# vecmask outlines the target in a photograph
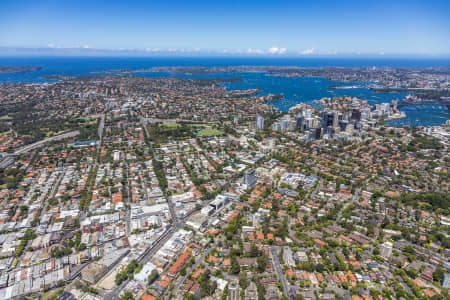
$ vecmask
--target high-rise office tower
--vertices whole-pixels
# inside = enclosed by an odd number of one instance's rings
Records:
[[[262,116],[258,115],[257,114],[256,121],[257,129],[259,130],[263,130],[264,128],[264,118]]]

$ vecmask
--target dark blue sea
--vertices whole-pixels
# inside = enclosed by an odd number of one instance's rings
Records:
[[[450,59],[426,59],[412,58],[408,59],[390,58],[277,58],[269,57],[265,58],[233,57],[42,57],[37,56],[33,57],[0,57],[0,65],[17,66],[40,66],[44,69],[40,71],[9,74],[0,74],[0,83],[30,82],[47,82],[42,76],[51,75],[91,75],[95,71],[128,68],[136,69],[159,66],[222,66],[255,65],[295,66],[304,67],[328,67],[332,66],[349,67],[400,67],[425,68],[439,66],[450,66]],[[401,100],[405,97],[406,93],[392,93],[386,94],[374,93],[367,88],[353,89],[329,89],[327,86],[340,83],[317,78],[287,78],[267,76],[263,73],[239,73],[237,74],[212,74],[186,77],[207,78],[218,78],[241,77],[243,81],[224,85],[230,89],[261,88],[260,95],[273,94],[284,94],[284,99],[270,103],[282,111],[286,111],[292,106],[301,102],[312,104],[314,100],[324,97],[343,96],[355,96],[368,101],[371,104]],[[444,106],[437,105],[433,106],[410,106],[402,108],[408,117],[400,120],[390,121],[391,125],[400,126],[404,125],[421,126],[440,125],[450,118],[450,113]],[[157,77],[168,76],[186,76],[163,73],[136,73],[137,76]],[[363,83],[354,83],[351,85],[357,85]]]

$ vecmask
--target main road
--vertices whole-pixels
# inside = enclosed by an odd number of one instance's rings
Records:
[[[167,241],[171,238],[175,231],[173,227],[162,234],[155,242],[155,244],[146,249],[142,255],[137,259],[137,264],[146,264]],[[103,299],[110,299],[114,300],[119,298],[120,293],[123,289],[129,282],[131,280],[127,279],[121,284],[115,288],[110,292],[104,295]]]
[[[0,163],[0,168],[6,168],[14,163],[14,157],[25,153],[33,149],[38,148],[45,144],[49,142],[61,140],[67,138],[73,137],[78,135],[81,133],[77,130],[75,131],[69,132],[51,137],[25,146],[20,149],[15,151],[15,152],[8,154],[6,154],[6,158],[1,162]]]
[[[187,268],[185,276],[180,276],[182,277],[177,278],[176,282],[173,287],[171,291],[173,295],[177,295],[178,292],[181,286],[185,281],[188,276],[189,276],[190,272],[197,269],[197,266],[204,262],[205,257],[211,252],[209,250],[213,249],[216,247],[217,243],[215,240],[208,248],[209,249],[203,249],[202,254],[198,256],[195,258],[195,262],[192,266]],[[164,299],[168,299],[167,294]]]
[[[19,155],[28,152],[28,151],[39,147],[49,142],[61,140],[67,138],[73,137],[78,135],[81,133],[77,130],[58,135],[39,141],[29,145],[25,146],[22,148],[13,153],[12,155]]]
[[[286,280],[286,278],[283,272],[278,255],[278,247],[272,246],[269,248],[272,256],[272,261],[276,272],[278,277],[282,284],[283,288],[283,295],[288,298],[289,289],[289,285]]]

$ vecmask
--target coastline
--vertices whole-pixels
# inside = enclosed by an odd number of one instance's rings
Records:
[[[61,57],[57,58],[34,58],[29,61],[29,65],[43,65],[41,71],[10,74],[0,74],[0,83],[37,83],[54,82],[65,77],[78,76],[99,76],[106,75],[95,73],[102,69],[117,70],[143,70],[143,67],[166,69],[175,67],[166,67],[162,65],[198,65],[205,69],[213,68],[217,70],[231,67],[230,72],[216,74],[209,71],[205,74],[187,75],[172,73],[168,74],[163,72],[153,73],[120,74],[124,76],[155,77],[176,77],[198,79],[217,79],[216,83],[233,90],[244,90],[259,89],[258,96],[283,95],[282,99],[269,98],[266,102],[280,111],[286,112],[291,107],[299,103],[311,104],[313,100],[319,99],[323,97],[344,96],[358,97],[367,100],[372,104],[403,100],[406,95],[406,90],[389,91],[389,93],[383,93],[377,88],[369,85],[374,82],[358,82],[358,86],[352,82],[326,80],[323,76],[302,77],[298,79],[286,77],[278,77],[275,73],[257,72],[256,69],[260,69],[279,68],[292,71],[292,65],[297,70],[320,70],[320,64],[348,66],[348,62],[338,59],[324,62],[319,60],[302,63],[301,68],[299,61],[290,60],[274,61],[267,59],[235,59],[213,58],[206,62],[197,60],[193,58],[103,58],[68,58]],[[406,117],[397,125],[432,126],[441,124],[443,119],[450,119],[450,113],[429,107],[421,107],[416,111],[406,110]],[[359,66],[369,65],[377,65],[369,60],[355,60]],[[0,65],[13,64],[14,60],[3,60],[0,56]],[[254,72],[250,71],[246,66],[253,63],[266,64],[258,66],[250,66]],[[247,72],[232,75],[231,71],[244,70],[245,67]],[[232,76],[238,76],[240,80],[226,79]],[[390,64],[395,68],[396,60],[392,60]],[[341,69],[336,67],[325,67],[334,70]],[[418,67],[412,64],[404,67]],[[424,63],[424,67],[433,66]]]

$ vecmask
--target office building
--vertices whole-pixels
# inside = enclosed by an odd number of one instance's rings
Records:
[[[296,127],[299,131],[303,132],[305,129],[304,127],[305,123],[305,119],[302,115],[298,115],[296,118]]]
[[[337,128],[339,124],[339,116],[338,112],[333,112],[333,122],[332,124],[333,128]]]
[[[281,131],[286,131],[288,126],[288,121],[286,119],[282,119],[280,122],[281,127]]]
[[[361,119],[361,111],[358,109],[353,109],[352,112],[351,116],[351,120],[360,121]]]
[[[243,183],[247,185],[249,187],[253,187],[255,184],[256,186],[257,178],[255,170],[246,170],[244,174]]]
[[[314,138],[316,139],[320,139],[322,136],[322,128],[316,128],[314,131]]]
[[[264,118],[262,116],[258,115],[257,114],[256,121],[257,129],[259,130],[263,130],[264,128]]]

